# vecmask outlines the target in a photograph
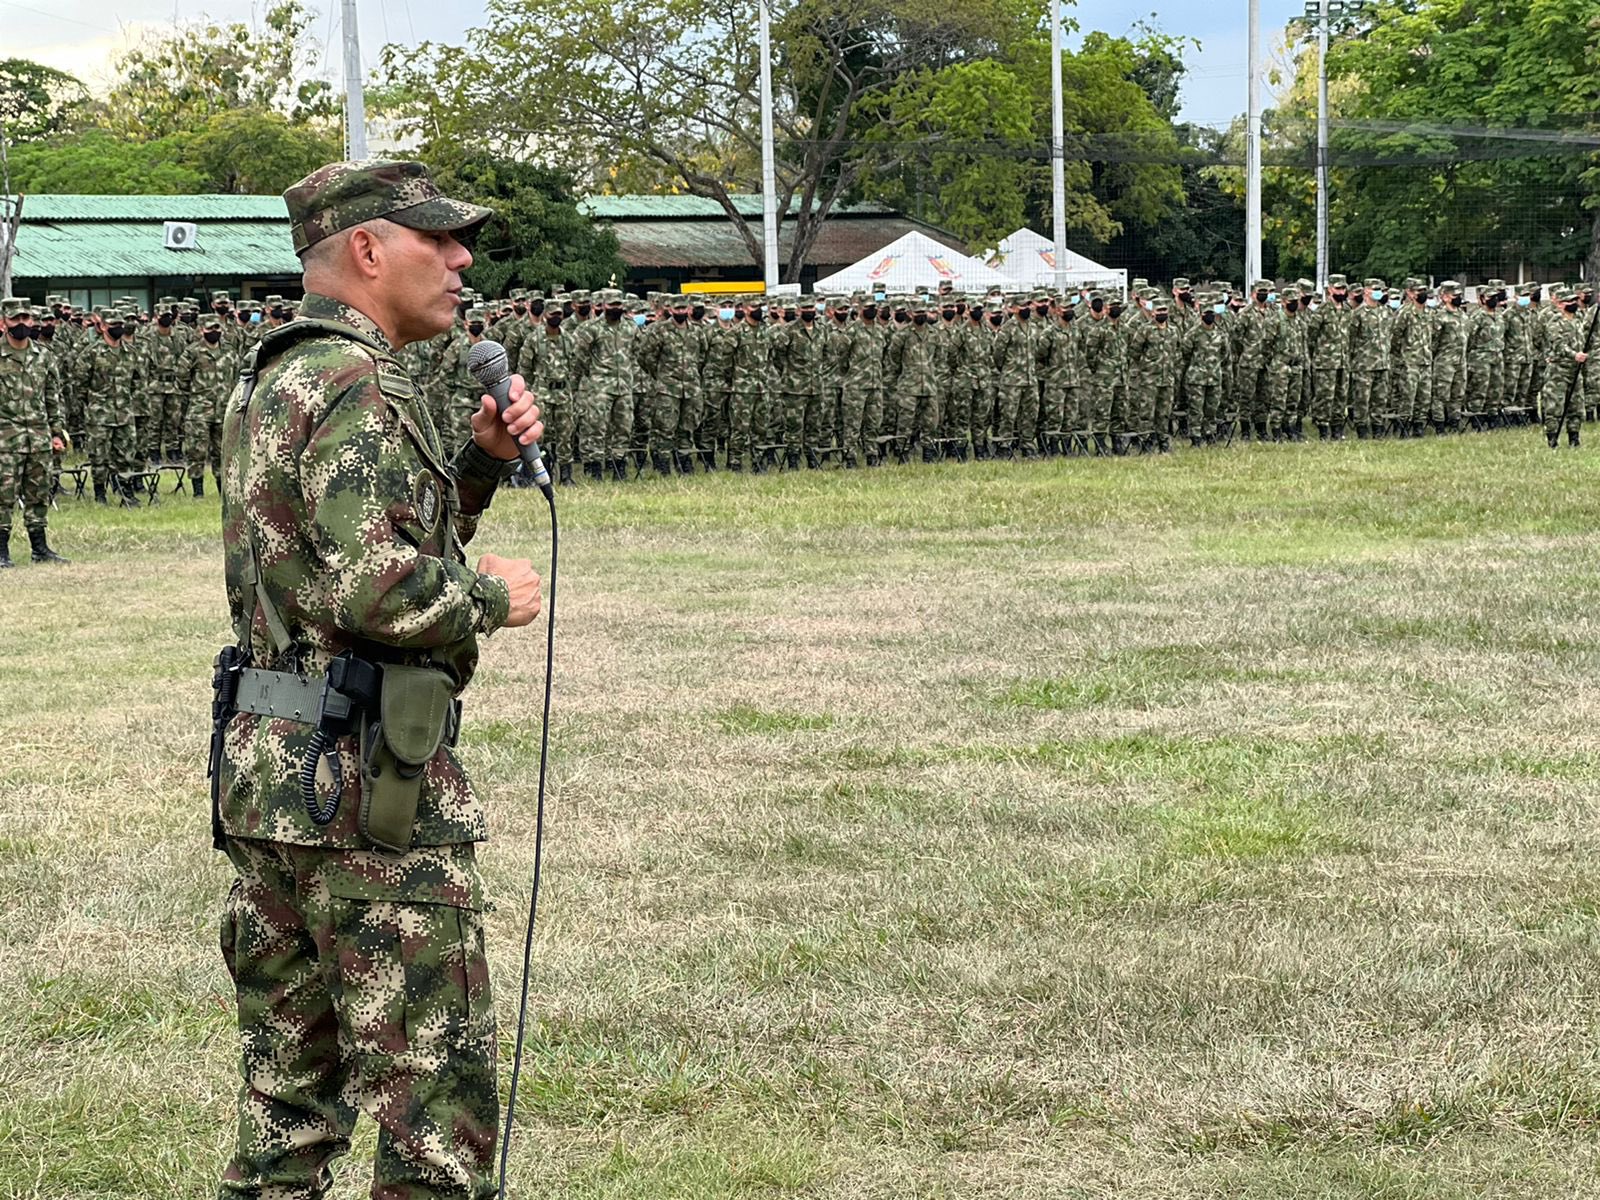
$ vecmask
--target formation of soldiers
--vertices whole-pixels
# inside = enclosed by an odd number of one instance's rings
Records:
[[[488,336],[500,341],[545,408],[547,453],[568,485],[579,467],[589,478],[625,480],[648,462],[657,473],[819,467],[835,457],[846,469],[896,461],[1169,452],[1175,438],[1192,444],[1440,435],[1542,419],[1552,446],[1563,426],[1576,446],[1582,420],[1600,415],[1600,371],[1583,370],[1597,319],[1593,286],[1510,285],[1491,279],[1470,303],[1463,286],[1410,279],[1393,291],[1375,277],[1353,284],[1336,274],[1321,293],[1306,279],[1281,287],[1264,279],[1248,289],[1176,278],[1169,293],[1135,279],[1129,299],[1102,291],[797,297],[650,295],[642,299],[615,289],[553,293],[519,289],[497,302],[468,293],[456,329],[402,352],[447,443],[464,440],[479,393],[465,366],[472,345]]]
[[[401,350],[446,445],[465,441],[480,392],[466,367],[472,345],[488,336],[500,341],[545,408],[546,451],[564,485],[576,476],[623,481],[649,464],[658,474],[816,467],[835,459],[847,469],[893,462],[1168,452],[1176,438],[1200,447],[1239,441],[1412,437],[1541,421],[1549,444],[1579,445],[1582,422],[1600,417],[1600,371],[1585,368],[1599,341],[1594,286],[1487,283],[1470,303],[1461,285],[1407,279],[1400,288],[1333,275],[1321,293],[1306,279],[1281,287],[1261,279],[1249,290],[1176,278],[1169,292],[1134,279],[1127,302],[1117,291],[767,297],[517,291],[497,302],[466,292],[453,330]],[[220,471],[221,410],[245,356],[265,332],[296,318],[296,303],[279,296],[238,303],[216,291],[205,314],[195,298],[163,297],[146,313],[132,300],[79,312],[63,297],[4,301],[5,336],[0,338],[0,514],[8,520],[20,505],[36,562],[63,561],[46,542],[48,503],[66,449],[84,450],[97,502],[136,506],[141,487],[160,466],[182,466],[196,498]],[[9,566],[10,524],[0,525],[0,567]]]

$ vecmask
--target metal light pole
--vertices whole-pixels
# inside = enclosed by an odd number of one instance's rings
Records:
[[[1259,0],[1248,0],[1248,92],[1246,165],[1247,179],[1247,195],[1245,259],[1245,288],[1251,288],[1262,273],[1261,152],[1260,147],[1261,121],[1259,42]]]
[[[770,19],[766,0],[758,0],[759,12],[760,74],[764,258],[764,281],[766,293],[771,296],[780,282],[778,259],[778,219],[776,211],[776,191],[771,70]]]
[[[1054,283],[1057,290],[1064,290],[1066,282],[1064,151],[1064,131],[1062,57],[1061,0],[1050,0],[1051,17],[1052,89],[1052,143],[1051,147],[1053,242],[1055,260]]]
[[[359,43],[356,0],[342,0],[342,24],[344,55],[346,147],[347,158],[351,160],[365,159],[368,155],[364,107],[364,98]]]
[[[1328,163],[1329,143],[1328,98],[1329,0],[1318,0],[1320,7],[1320,18],[1318,22],[1318,103],[1317,186],[1317,256],[1316,281],[1319,292],[1326,290],[1329,268],[1329,216]]]

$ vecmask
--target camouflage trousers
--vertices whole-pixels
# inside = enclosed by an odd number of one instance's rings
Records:
[[[903,451],[915,437],[926,441],[938,436],[939,416],[937,395],[913,391],[897,391],[893,398],[895,421],[894,433],[897,448]]]
[[[1346,369],[1337,367],[1315,367],[1312,372],[1312,390],[1310,413],[1313,423],[1319,426],[1341,425],[1345,422],[1348,387]]]
[[[1397,421],[1404,425],[1426,420],[1429,412],[1431,385],[1431,370],[1408,364],[1390,370],[1391,411]]]
[[[1053,438],[1068,429],[1065,419],[1066,407],[1066,388],[1064,383],[1055,378],[1040,383],[1037,421],[1035,429],[1036,440],[1042,446],[1048,438]]]
[[[1201,383],[1192,372],[1186,386],[1187,417],[1190,437],[1201,437],[1211,432],[1221,415],[1219,411],[1223,390],[1220,383]]]
[[[593,391],[583,397],[578,407],[579,417],[577,424],[577,452],[585,464],[597,464],[624,457],[632,436],[634,406],[632,393],[610,394]]]
[[[996,440],[1003,441],[1016,439],[1025,440],[1031,433],[1031,425],[1027,434],[1023,432],[1027,412],[1037,407],[1037,391],[1036,384],[1026,382],[1012,383],[1001,381],[995,385],[995,403],[993,415],[993,435]]]
[[[1084,431],[1105,434],[1112,430],[1113,411],[1117,388],[1116,377],[1108,373],[1101,376],[1092,377],[1086,386],[1080,388],[1080,419]]]
[[[1508,359],[1505,366],[1505,376],[1502,397],[1502,407],[1533,408],[1534,404],[1530,389],[1531,379],[1531,364],[1526,361],[1516,361]]]
[[[881,409],[881,389],[866,386],[848,385],[842,389],[840,407],[841,440],[840,444],[843,454],[858,461],[864,459],[869,450],[875,452],[875,431],[869,433],[867,427],[867,414],[874,408]]]
[[[814,450],[824,445],[827,434],[823,398],[817,393],[804,393],[784,392],[782,398],[785,449],[789,454],[797,454],[804,450]]]
[[[964,386],[971,441],[974,447],[987,444],[994,416],[995,398],[993,390],[987,382],[969,380]]]
[[[31,447],[0,450],[0,529],[10,530],[13,519],[13,510],[20,496],[22,504],[24,524],[29,530],[46,528],[53,467],[53,460],[47,441],[38,450]]]
[[[164,460],[170,455],[175,457],[181,446],[181,426],[184,398],[180,393],[155,391],[147,394],[145,413],[147,418],[140,422],[140,435],[139,453],[147,459],[159,455]]]
[[[727,443],[731,422],[730,411],[730,391],[719,388],[707,393],[695,439],[696,444],[702,452],[715,450],[720,443]]]
[[[696,449],[696,437],[701,421],[704,401],[700,389],[678,388],[660,388],[655,396],[652,412],[649,443],[652,454],[692,454]]]
[[[1370,426],[1373,410],[1382,411],[1387,393],[1387,370],[1352,370],[1349,379],[1350,398],[1349,407],[1351,421],[1359,428]]]
[[[939,398],[939,436],[944,439],[965,442],[969,436],[971,395],[965,383],[958,379],[952,379]]]
[[[1505,388],[1503,359],[1494,358],[1469,364],[1466,394],[1466,404],[1469,411],[1491,417],[1498,416],[1502,407]]]
[[[1262,364],[1242,366],[1239,374],[1238,415],[1241,421],[1260,423],[1274,426],[1281,417],[1283,370],[1282,366]]]
[[[397,858],[361,850],[335,850],[229,837],[225,847],[237,873],[221,921],[221,951],[236,988],[241,1047],[237,1145],[220,1184],[219,1196],[283,1200],[316,1200],[331,1186],[331,1162],[347,1151],[357,1118],[363,1111],[379,1124],[372,1196],[389,1200],[492,1197],[498,1101],[495,1073],[496,1038],[482,923],[483,895],[472,844],[417,848]]]
[[[1430,418],[1434,423],[1452,427],[1460,420],[1465,397],[1466,374],[1465,367],[1436,364],[1433,372],[1432,395]]]
[[[1582,424],[1584,403],[1583,382],[1579,381],[1573,391],[1570,405],[1567,400],[1568,383],[1557,376],[1548,373],[1541,403],[1543,414],[1543,425],[1547,435],[1558,434],[1563,427],[1572,432],[1579,430]]]
[[[545,442],[551,462],[558,466],[574,464],[577,460],[578,430],[579,424],[572,400],[572,394],[563,382],[544,381],[536,385],[542,410],[541,417],[546,427]]]
[[[729,395],[727,463],[731,466],[743,464],[745,458],[753,455],[755,446],[764,442],[766,417],[764,392],[758,388],[745,388],[732,391]],[[762,415],[762,427],[758,438],[755,424],[758,414]]]
[[[183,440],[188,475],[192,479],[202,479],[208,463],[214,479],[221,480],[221,438],[222,422],[219,416],[212,416],[218,412],[218,406],[208,403],[193,403],[186,415]]]

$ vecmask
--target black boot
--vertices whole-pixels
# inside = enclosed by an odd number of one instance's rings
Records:
[[[1370,434],[1369,426],[1365,424],[1359,424],[1356,429],[1358,440],[1367,440]]]
[[[70,561],[56,553],[47,544],[47,531],[42,528],[35,529],[30,528],[28,532],[31,548],[31,560],[35,563],[59,563],[64,564]],[[9,530],[6,537],[9,538]]]
[[[800,453],[797,451],[787,451],[785,457],[785,462],[787,470],[794,471],[799,469],[800,461]]]
[[[716,460],[716,451],[713,449],[700,451],[700,456],[703,468],[707,473],[713,472],[717,469]]]
[[[1577,449],[1580,445],[1580,430],[1575,427],[1568,430],[1568,447]]]
[[[602,482],[604,477],[603,472],[603,463],[596,461],[595,462],[584,462],[584,473],[587,479],[596,482]]]
[[[858,461],[856,455],[850,452],[846,452],[843,457],[843,465],[845,470],[854,470],[858,469]]]
[[[1318,441],[1328,441],[1331,437],[1331,427],[1325,423],[1317,425]]]
[[[763,456],[758,452],[752,454],[751,473],[754,475],[762,475],[766,473],[767,468],[763,460]]]
[[[558,476],[558,486],[570,486],[574,485],[573,469],[573,464],[569,463],[564,463],[560,465]]]
[[[193,498],[204,498],[204,481],[203,476],[191,477],[191,486]]]
[[[1549,430],[1546,435],[1548,446],[1553,450],[1557,449],[1559,444],[1559,430]]]
[[[934,447],[930,445],[923,445],[922,450],[921,459],[924,464],[931,464],[936,462],[937,456]]]
[[[1303,423],[1303,419],[1297,419],[1294,424],[1293,429],[1293,441],[1297,443],[1305,443],[1307,439],[1304,430]]]
[[[1162,434],[1157,437],[1157,451],[1162,454],[1167,454],[1171,453],[1171,443],[1169,435]]]
[[[1335,422],[1332,428],[1332,441],[1341,442],[1345,440],[1345,427],[1343,421]]]
[[[680,453],[676,455],[676,462],[679,473],[685,475],[692,475],[694,472],[694,454],[689,454]]]
[[[627,482],[628,460],[625,455],[612,459],[611,466],[612,479],[616,482],[623,483]]]
[[[672,462],[668,455],[661,453],[654,453],[651,457],[652,468],[657,475],[668,476],[672,473]]]
[[[1110,452],[1107,440],[1107,435],[1103,433],[1097,432],[1093,434],[1093,439],[1095,450],[1095,454],[1099,456],[1107,456]]]
[[[821,465],[820,457],[814,449],[807,448],[805,451],[805,460],[807,469],[813,470],[819,469]]]
[[[730,473],[743,473],[744,469],[743,464],[739,459],[734,459],[727,462],[726,465]]]
[[[9,545],[11,533],[11,526],[0,526],[0,569],[8,569],[14,566],[9,553]]]
[[[134,494],[132,485],[126,481],[119,478],[116,482],[117,490],[120,496],[120,507],[127,508],[139,508],[140,504]]]
[[[95,479],[93,487],[94,501],[99,504],[103,505],[107,505],[108,501],[105,481],[102,479]]]

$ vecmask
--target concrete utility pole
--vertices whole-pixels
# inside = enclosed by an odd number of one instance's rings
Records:
[[[767,296],[773,295],[780,281],[778,258],[778,217],[776,211],[776,190],[771,69],[770,16],[766,0],[758,0],[759,14],[760,92],[762,152],[763,225],[764,249],[764,283]]]
[[[1261,116],[1259,38],[1259,0],[1248,0],[1248,92],[1246,169],[1247,173],[1247,222],[1245,252],[1245,287],[1249,289],[1262,274],[1261,153]]]
[[[363,75],[360,55],[356,0],[342,0],[342,25],[344,56],[346,155],[349,160],[365,159],[368,155],[364,108]]]
[[[1052,135],[1051,158],[1052,181],[1053,251],[1055,258],[1054,284],[1057,289],[1064,289],[1066,284],[1064,149],[1061,0],[1050,0],[1051,15],[1052,85]]]

